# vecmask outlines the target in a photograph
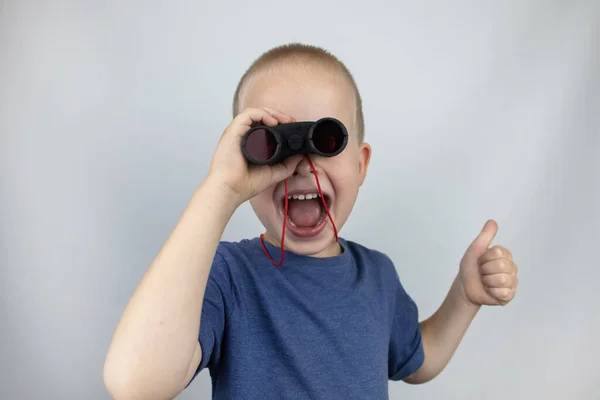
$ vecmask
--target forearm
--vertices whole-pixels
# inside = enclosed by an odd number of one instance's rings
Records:
[[[206,182],[196,192],[180,220],[140,283],[130,301],[118,325],[105,362],[105,384],[114,397],[157,398],[172,398],[184,387],[194,352],[198,346],[198,335],[203,297],[215,252],[227,223],[236,207],[217,187]]]
[[[403,381],[413,384],[424,383],[436,377],[447,365],[480,307],[472,304],[465,297],[460,287],[459,280],[455,280],[447,296],[437,311],[429,318],[420,323],[425,357],[422,367]]]

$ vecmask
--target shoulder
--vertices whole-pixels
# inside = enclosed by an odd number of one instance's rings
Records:
[[[236,241],[229,241],[221,240],[218,245],[216,251],[216,256],[221,258],[228,262],[251,261],[261,255],[259,238],[251,238],[249,239],[243,239]]]
[[[390,263],[392,262],[390,258],[387,254],[380,250],[375,249],[351,240],[347,239],[343,239],[346,246],[349,250],[356,254],[357,254],[374,259]]]
[[[372,271],[383,275],[388,278],[397,280],[397,273],[395,265],[391,258],[385,252],[363,245],[351,240],[344,239],[347,248],[352,254],[358,265],[367,266]]]
[[[211,270],[211,275],[226,275],[237,274],[248,266],[253,264],[257,258],[255,239],[243,239],[239,241],[227,241],[223,240],[219,242],[214,257]]]

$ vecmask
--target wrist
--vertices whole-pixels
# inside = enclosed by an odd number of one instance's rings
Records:
[[[201,201],[209,201],[214,209],[218,210],[227,215],[231,216],[243,202],[240,200],[238,195],[224,184],[214,177],[208,176],[198,188],[194,194],[194,199],[197,199]]]
[[[460,276],[457,276],[454,281],[451,287],[450,291],[450,295],[460,307],[468,311],[475,313],[481,308],[480,304],[473,303],[468,297],[465,290],[463,282],[460,278]]]

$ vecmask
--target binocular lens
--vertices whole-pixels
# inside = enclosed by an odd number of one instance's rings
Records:
[[[319,151],[325,154],[329,154],[337,152],[343,144],[344,140],[344,133],[338,124],[332,121],[328,120],[320,123],[315,126],[312,137],[312,141],[315,148]]]
[[[260,162],[266,162],[274,156],[276,152],[278,144],[273,133],[265,129],[254,129],[248,136],[246,142],[246,150],[251,157]]]
[[[272,127],[261,125],[256,126],[247,131],[242,140],[242,151],[249,162],[257,164],[275,164],[294,154],[314,154],[326,157],[332,157],[340,153],[346,145],[348,136],[345,126],[335,118],[323,118],[315,122],[310,121],[282,124]]]

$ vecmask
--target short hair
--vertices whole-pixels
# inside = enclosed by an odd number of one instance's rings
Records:
[[[239,81],[233,99],[233,115],[235,116],[240,112],[239,107],[241,92],[250,77],[258,71],[262,70],[279,62],[287,60],[299,59],[305,62],[311,62],[322,63],[340,71],[352,87],[356,99],[355,105],[357,137],[359,143],[362,143],[364,139],[364,119],[361,96],[353,76],[343,62],[327,50],[317,46],[299,43],[291,43],[272,48],[258,57],[245,72]]]

